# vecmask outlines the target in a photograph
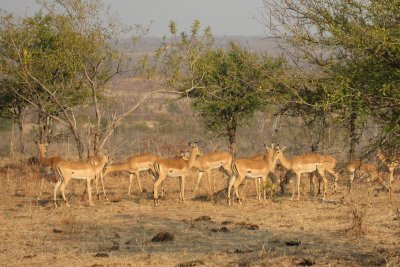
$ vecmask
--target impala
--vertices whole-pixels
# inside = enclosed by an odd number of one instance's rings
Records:
[[[57,156],[51,157],[46,157],[47,148],[48,144],[38,143],[37,144],[37,145],[39,153],[39,164],[40,170],[41,172],[46,174],[47,175],[51,175],[56,176],[56,172],[55,172],[57,164],[64,159],[61,159],[63,158]],[[45,178],[43,177],[41,181],[40,190],[39,194],[38,199],[41,197],[42,189],[44,182]]]
[[[389,197],[391,198],[392,183],[394,179],[394,170],[399,167],[400,163],[400,156],[396,155],[390,155],[385,153],[380,149],[378,149],[377,152],[377,156],[380,161],[388,168],[389,172],[388,186],[389,190]]]
[[[213,152],[202,156],[196,159],[192,167],[198,169],[199,173],[198,179],[193,192],[193,196],[195,196],[196,191],[201,180],[203,174],[205,173],[207,176],[209,187],[209,192],[210,198],[212,194],[211,175],[211,170],[219,169],[229,178],[231,175],[232,154],[230,152],[220,151],[216,151],[218,152]]]
[[[95,182],[97,199],[99,200],[98,180],[99,175],[100,176],[101,184],[102,184],[102,188],[105,199],[109,199],[108,198],[105,191],[104,182],[104,177],[103,172],[100,172],[100,174],[95,176]],[[100,157],[97,155],[93,155],[89,157],[88,162],[92,164],[93,165],[99,165],[101,161],[101,157]],[[83,194],[84,196],[86,192],[86,189]]]
[[[367,180],[368,186],[369,188],[368,193],[370,193],[372,184],[374,184],[378,183],[384,187],[387,188],[387,187],[384,181],[379,174],[379,172],[376,165],[372,163],[367,163],[363,161],[359,160],[357,160],[350,163],[346,166],[346,169],[349,174],[349,182],[348,189],[350,194],[351,192],[352,184],[354,180],[355,174],[355,173],[359,173],[363,175],[368,176]]]
[[[56,208],[57,206],[56,197],[59,187],[62,194],[63,199],[69,208],[69,205],[65,196],[65,189],[71,179],[79,179],[86,180],[88,197],[89,201],[89,205],[94,206],[92,199],[91,190],[91,181],[96,178],[94,177],[100,174],[108,160],[107,156],[101,155],[98,163],[96,165],[89,163],[62,161],[59,162],[56,169],[58,176],[59,180],[56,184],[54,190],[54,201]]]
[[[131,188],[133,177],[135,174],[140,192],[143,192],[140,180],[140,175],[139,175],[141,171],[148,171],[152,172],[152,168],[158,157],[152,154],[142,154],[144,155],[131,156],[125,161],[117,164],[111,165],[106,167],[104,174],[105,176],[110,173],[119,171],[120,172],[124,172],[129,173],[129,179],[128,196],[131,192]]]
[[[274,184],[277,180],[278,180],[274,172],[275,172],[275,165],[274,168],[271,169],[268,176]],[[266,156],[265,154],[259,154],[248,158],[246,159],[257,160],[264,160]],[[255,189],[257,195],[258,197],[259,187],[260,183],[261,185],[261,177],[257,179],[254,179]],[[244,193],[247,182],[247,178],[244,182],[244,184],[241,191],[242,199],[244,194]],[[274,188],[271,189],[274,190]]]
[[[191,143],[190,146],[192,147],[190,153],[188,161],[182,158],[178,159],[158,159],[154,164],[154,169],[157,179],[154,185],[154,202],[156,206],[159,205],[158,194],[158,189],[159,185],[163,182],[166,177],[179,177],[180,187],[180,200],[184,202],[184,195],[185,177],[191,168],[192,168],[196,158],[196,156],[201,156],[201,153],[196,143]]]
[[[247,159],[249,158],[237,159],[232,165],[232,171],[233,175],[231,177],[228,188],[228,204],[231,205],[231,189],[233,185],[235,193],[241,205],[242,203],[238,190],[238,188],[245,178],[251,178],[256,179],[261,178],[262,181],[265,182],[267,177],[271,170],[273,170],[275,166],[278,154],[280,154],[282,150],[278,149],[274,150],[274,146],[272,143],[271,147],[266,146],[266,151],[265,156],[261,159]],[[261,202],[261,192],[257,189],[258,198]],[[264,195],[264,199],[266,202],[266,194],[265,189],[263,191]]]
[[[292,201],[294,198],[296,189],[297,187],[297,200],[301,199],[300,198],[300,184],[301,174],[306,173],[315,173],[319,178],[323,180],[324,184],[323,201],[325,199],[327,192],[327,179],[324,172],[327,172],[334,176],[334,192],[336,192],[337,180],[337,175],[334,169],[336,164],[336,160],[333,156],[314,153],[295,156],[289,159],[285,157],[283,153],[280,153],[277,158],[281,164],[286,170],[290,170],[294,172],[296,176],[295,185],[294,183],[292,194]]]

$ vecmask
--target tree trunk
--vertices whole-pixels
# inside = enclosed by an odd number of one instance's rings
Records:
[[[97,97],[96,93],[98,88],[96,79],[94,78],[92,81],[91,85],[92,87],[92,95],[95,111],[96,123],[94,132],[93,148],[94,155],[97,155],[99,151],[100,137],[101,115]]]
[[[351,107],[351,111],[349,121],[349,132],[350,136],[349,153],[349,161],[353,161],[355,156],[356,146],[358,142],[357,129],[356,125],[357,117],[356,109],[355,105],[355,101],[356,100],[352,99]]]
[[[230,147],[232,151],[233,155],[236,151],[236,139],[237,125],[237,121],[236,117],[233,116],[231,119],[231,120],[227,127],[227,131]]]
[[[22,107],[18,107],[17,110],[18,123],[19,131],[19,145],[21,156],[25,153],[25,149],[23,139],[23,109]]]
[[[231,146],[233,145],[236,144],[236,128],[232,128],[228,130],[228,135],[230,147]]]
[[[76,144],[77,149],[79,158],[81,160],[83,159],[84,151],[84,147],[80,137],[75,130],[71,130],[73,133]]]
[[[38,135],[39,143],[43,144],[46,143],[45,132],[46,115],[39,109],[38,112]]]
[[[99,128],[98,130],[97,126],[95,131],[96,131],[94,135],[93,146],[93,151],[94,155],[98,155],[99,149],[100,137]]]

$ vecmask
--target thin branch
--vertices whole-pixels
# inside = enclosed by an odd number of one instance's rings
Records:
[[[111,124],[106,131],[104,138],[101,143],[99,147],[99,150],[101,150],[111,136],[113,132],[121,123],[123,119],[135,110],[145,101],[151,96],[155,94],[165,93],[168,94],[182,94],[184,93],[175,92],[162,89],[163,90],[158,90],[151,92],[147,94],[131,108],[129,110],[122,114],[114,118]]]
[[[19,93],[15,88],[11,87],[10,87],[14,92],[19,97],[30,104],[37,109],[44,113],[48,116],[56,120],[65,126],[68,127],[69,125],[68,123],[58,117],[51,114],[44,109],[43,108],[39,108],[39,106],[35,103],[29,99]]]

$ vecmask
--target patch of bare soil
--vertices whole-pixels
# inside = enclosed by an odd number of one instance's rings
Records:
[[[128,178],[124,175],[107,177],[105,184],[110,201],[101,196],[99,201],[94,197],[96,207],[89,207],[86,196],[82,199],[82,195],[85,190],[85,182],[72,181],[66,190],[71,207],[67,208],[58,195],[60,208],[54,208],[52,198],[54,183],[46,180],[39,200],[41,177],[14,167],[7,175],[0,174],[0,240],[0,262],[6,266],[216,266],[398,266],[400,262],[400,202],[398,179],[393,186],[397,189],[390,202],[386,192],[377,192],[370,198],[371,204],[367,205],[366,187],[354,187],[353,197],[347,196],[344,182],[339,187],[339,193],[335,195],[329,194],[326,201],[322,202],[320,196],[309,197],[307,184],[300,201],[291,201],[289,194],[275,196],[266,203],[259,203],[255,196],[255,190],[250,186],[246,187],[244,206],[235,202],[232,206],[227,206],[225,193],[226,180],[221,178],[219,174],[214,175],[213,189],[219,194],[219,201],[207,201],[191,195],[197,175],[193,173],[187,180],[186,202],[180,202],[178,179],[166,179],[165,186],[167,193],[160,201],[160,206],[155,207],[152,198],[139,192],[135,184],[131,196],[127,195]],[[152,180],[148,177],[141,177],[147,192],[152,192]],[[200,186],[198,196],[207,195],[207,182]],[[161,238],[172,239],[166,242],[151,242],[161,232]],[[351,230],[355,225],[361,229],[355,235]]]

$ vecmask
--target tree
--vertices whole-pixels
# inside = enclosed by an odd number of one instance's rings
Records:
[[[189,92],[188,95],[193,98],[192,106],[199,112],[205,123],[208,128],[227,137],[231,145],[236,143],[236,133],[238,127],[247,123],[254,113],[269,104],[269,98],[274,87],[274,80],[282,69],[284,62],[280,59],[276,59],[250,52],[231,41],[226,49],[217,49],[209,51],[200,57],[194,69],[194,80],[197,85],[196,89]]]
[[[2,69],[6,75],[2,79],[1,83],[17,97],[17,101],[29,103],[36,108],[38,112],[39,142],[50,142],[51,120],[57,120],[70,130],[76,141],[79,154],[82,155],[83,143],[78,129],[73,111],[74,107],[85,103],[89,95],[87,89],[82,84],[79,73],[82,63],[79,59],[79,54],[76,53],[84,40],[78,33],[74,32],[71,24],[67,17],[61,15],[51,16],[39,13],[31,17],[20,19],[7,14],[2,17],[0,40]]]
[[[108,82],[117,75],[128,71],[128,64],[124,64],[127,58],[119,48],[119,36],[135,30],[140,33],[134,37],[138,38],[147,31],[139,26],[135,28],[124,26],[111,16],[100,0],[90,0],[84,1],[66,0],[48,1],[44,0],[39,2],[43,5],[43,11],[31,18],[19,19],[6,14],[2,18],[0,44],[2,48],[2,67],[8,75],[6,79],[14,81],[16,86],[10,88],[22,99],[36,108],[39,112],[39,126],[51,118],[64,125],[69,129],[76,141],[79,157],[82,158],[84,149],[83,141],[75,113],[79,111],[78,107],[88,105],[95,118],[94,128],[89,118],[89,126],[93,135],[93,149],[95,154],[105,145],[115,129],[121,123],[122,119],[132,112],[146,99],[154,92],[147,95],[138,103],[122,114],[113,113],[112,118],[105,118],[101,109],[107,106]],[[91,147],[88,143],[88,152]]]
[[[21,100],[15,95],[13,91],[9,89],[9,86],[15,86],[5,81],[7,80],[0,80],[0,118],[13,121],[18,123],[19,133],[19,150],[22,156],[24,152],[23,133],[23,125],[24,115],[27,104],[25,101]]]
[[[194,21],[190,34],[182,32],[178,36],[175,22],[170,22],[170,31],[172,36],[168,41],[165,37],[164,45],[158,50],[157,58],[161,63],[161,72],[168,82],[169,86],[175,89],[183,95],[192,98],[192,106],[200,115],[207,128],[220,135],[227,137],[231,146],[235,145],[237,128],[245,123],[259,110],[269,103],[269,96],[273,90],[274,81],[283,69],[284,62],[281,58],[275,59],[268,56],[250,52],[231,41],[226,49],[212,47],[213,39],[210,28],[205,28],[203,35],[199,36],[200,26],[200,21]]]
[[[312,84],[318,83],[321,90],[315,90],[307,84],[309,94],[320,94],[320,101],[303,103],[317,108],[322,107],[331,114],[339,115],[348,126],[350,133],[350,143],[349,156],[351,160],[354,156],[355,146],[360,135],[360,130],[368,118],[372,117],[381,124],[383,129],[390,132],[398,131],[400,124],[400,118],[397,110],[400,105],[399,77],[400,57],[399,43],[400,39],[400,26],[399,22],[400,12],[398,1],[392,0],[377,1],[351,0],[307,0],[303,1],[287,0],[283,1],[273,0],[264,0],[266,24],[274,36],[278,38],[291,53],[295,55],[303,68],[314,77]],[[298,91],[296,82],[291,88],[294,97]],[[304,101],[305,97],[298,97],[299,102]]]
[[[73,26],[74,31],[80,35],[83,39],[77,52],[82,63],[80,76],[75,76],[82,79],[83,85],[90,90],[90,95],[93,114],[94,112],[94,125],[89,121],[92,137],[92,147],[88,144],[88,152],[92,148],[95,155],[103,148],[115,129],[118,127],[124,118],[135,110],[139,105],[156,91],[145,96],[135,105],[122,114],[113,113],[111,117],[105,117],[104,110],[107,106],[107,101],[109,98],[108,84],[116,76],[126,73],[131,72],[129,64],[130,59],[128,55],[136,41],[148,32],[148,28],[137,25],[134,27],[129,27],[122,24],[108,9],[101,0],[88,0],[84,1],[66,0],[59,0],[55,1],[57,5],[53,6],[51,1],[41,0],[42,4],[49,10],[50,14],[57,14],[59,9],[66,15]],[[129,35],[133,36],[131,42],[125,50],[121,49],[121,39],[125,39]]]

